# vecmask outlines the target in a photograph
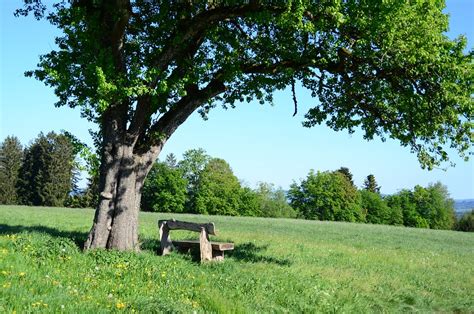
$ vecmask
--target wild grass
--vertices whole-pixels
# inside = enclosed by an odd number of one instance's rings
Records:
[[[467,233],[374,225],[280,219],[142,213],[140,219],[140,234],[143,250],[140,254],[104,251],[81,252],[80,246],[85,239],[93,217],[93,210],[10,206],[0,206],[0,312],[12,313],[39,312],[46,313],[71,312],[90,313],[113,312],[235,312],[239,313],[276,312],[474,312],[474,234]],[[214,221],[220,234],[213,239],[235,242],[235,250],[221,263],[201,265],[192,256],[175,253],[165,257],[157,256],[155,252],[158,244],[157,220],[167,218],[199,222]],[[172,238],[197,238],[197,234],[190,232],[172,231]]]

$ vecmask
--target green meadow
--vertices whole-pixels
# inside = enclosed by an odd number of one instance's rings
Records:
[[[101,250],[82,252],[80,246],[85,239],[93,217],[93,210],[41,207],[0,206],[0,312],[11,313],[39,312],[44,313],[72,312],[89,313],[114,312],[234,312],[238,313],[271,312],[451,312],[474,313],[474,233],[467,233],[375,225],[281,219],[141,213],[140,224],[141,254],[136,254]],[[224,262],[200,265],[195,256],[175,253],[164,257],[156,255],[158,240],[157,220],[167,218],[198,222],[214,221],[219,233],[213,240],[233,241],[236,249],[227,255]],[[170,236],[175,239],[198,238],[197,232],[173,231]]]

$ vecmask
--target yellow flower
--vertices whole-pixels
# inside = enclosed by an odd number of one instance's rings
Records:
[[[11,285],[11,283],[9,282],[6,283],[1,286],[4,288],[9,288]]]
[[[25,272],[21,272],[17,275],[21,276],[19,277],[23,277],[27,274]]]
[[[117,302],[116,304],[116,308],[118,309],[122,309],[126,307],[126,304],[122,302]]]

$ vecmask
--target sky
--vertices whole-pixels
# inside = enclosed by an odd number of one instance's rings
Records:
[[[350,135],[345,131],[336,132],[323,125],[305,129],[301,124],[305,113],[317,100],[309,98],[303,91],[298,91],[299,113],[293,118],[294,109],[290,90],[276,93],[274,106],[251,103],[238,104],[236,109],[225,110],[218,107],[211,112],[206,122],[195,112],[171,137],[160,156],[162,160],[168,153],[174,153],[179,159],[187,149],[202,148],[211,156],[225,159],[231,166],[235,174],[244,184],[253,187],[259,182],[269,182],[286,189],[293,183],[305,178],[310,170],[331,171],[343,167],[350,168],[355,184],[360,187],[368,174],[374,174],[383,194],[391,194],[403,189],[411,189],[416,185],[426,186],[438,181],[447,186],[451,196],[456,199],[474,198],[474,161],[464,162],[455,151],[449,151],[451,159],[457,166],[444,165],[431,171],[421,169],[416,156],[408,148],[400,146],[398,142],[390,139],[383,143],[379,138],[369,141],[364,140],[360,131]],[[41,132],[66,130],[92,146],[92,140],[87,130],[96,129],[94,125],[81,118],[79,110],[67,108],[54,108],[56,100],[53,90],[32,78],[24,77],[24,71],[35,69],[39,56],[55,48],[54,37],[60,33],[45,21],[36,21],[33,17],[15,18],[12,12],[21,5],[22,0],[0,0],[0,143],[6,136],[16,135],[24,145],[28,145]],[[468,48],[474,47],[474,0],[447,0],[446,12],[450,14],[450,30],[448,34],[452,39],[463,33],[468,39]]]

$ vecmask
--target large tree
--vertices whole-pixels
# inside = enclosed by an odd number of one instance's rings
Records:
[[[38,18],[44,15],[64,33],[56,39],[57,48],[41,57],[37,70],[29,73],[55,89],[59,106],[80,107],[84,116],[100,125],[101,150],[100,197],[91,231],[85,244],[86,248],[105,247],[125,250],[138,249],[138,215],[141,191],[145,177],[165,144],[176,129],[197,109],[204,115],[218,103],[231,108],[241,100],[271,102],[274,91],[292,87],[296,112],[295,84],[302,84],[318,100],[306,115],[306,126],[324,123],[336,130],[361,128],[368,140],[376,136],[393,138],[417,153],[422,165],[430,167],[448,158],[445,149],[450,146],[464,154],[472,144],[471,132],[473,112],[473,55],[464,53],[466,39],[449,40],[445,33],[448,28],[448,16],[442,12],[444,5],[443,0],[407,1],[214,1],[106,0],[61,0],[47,13],[40,0],[25,0],[25,6],[18,15],[33,10]]]

